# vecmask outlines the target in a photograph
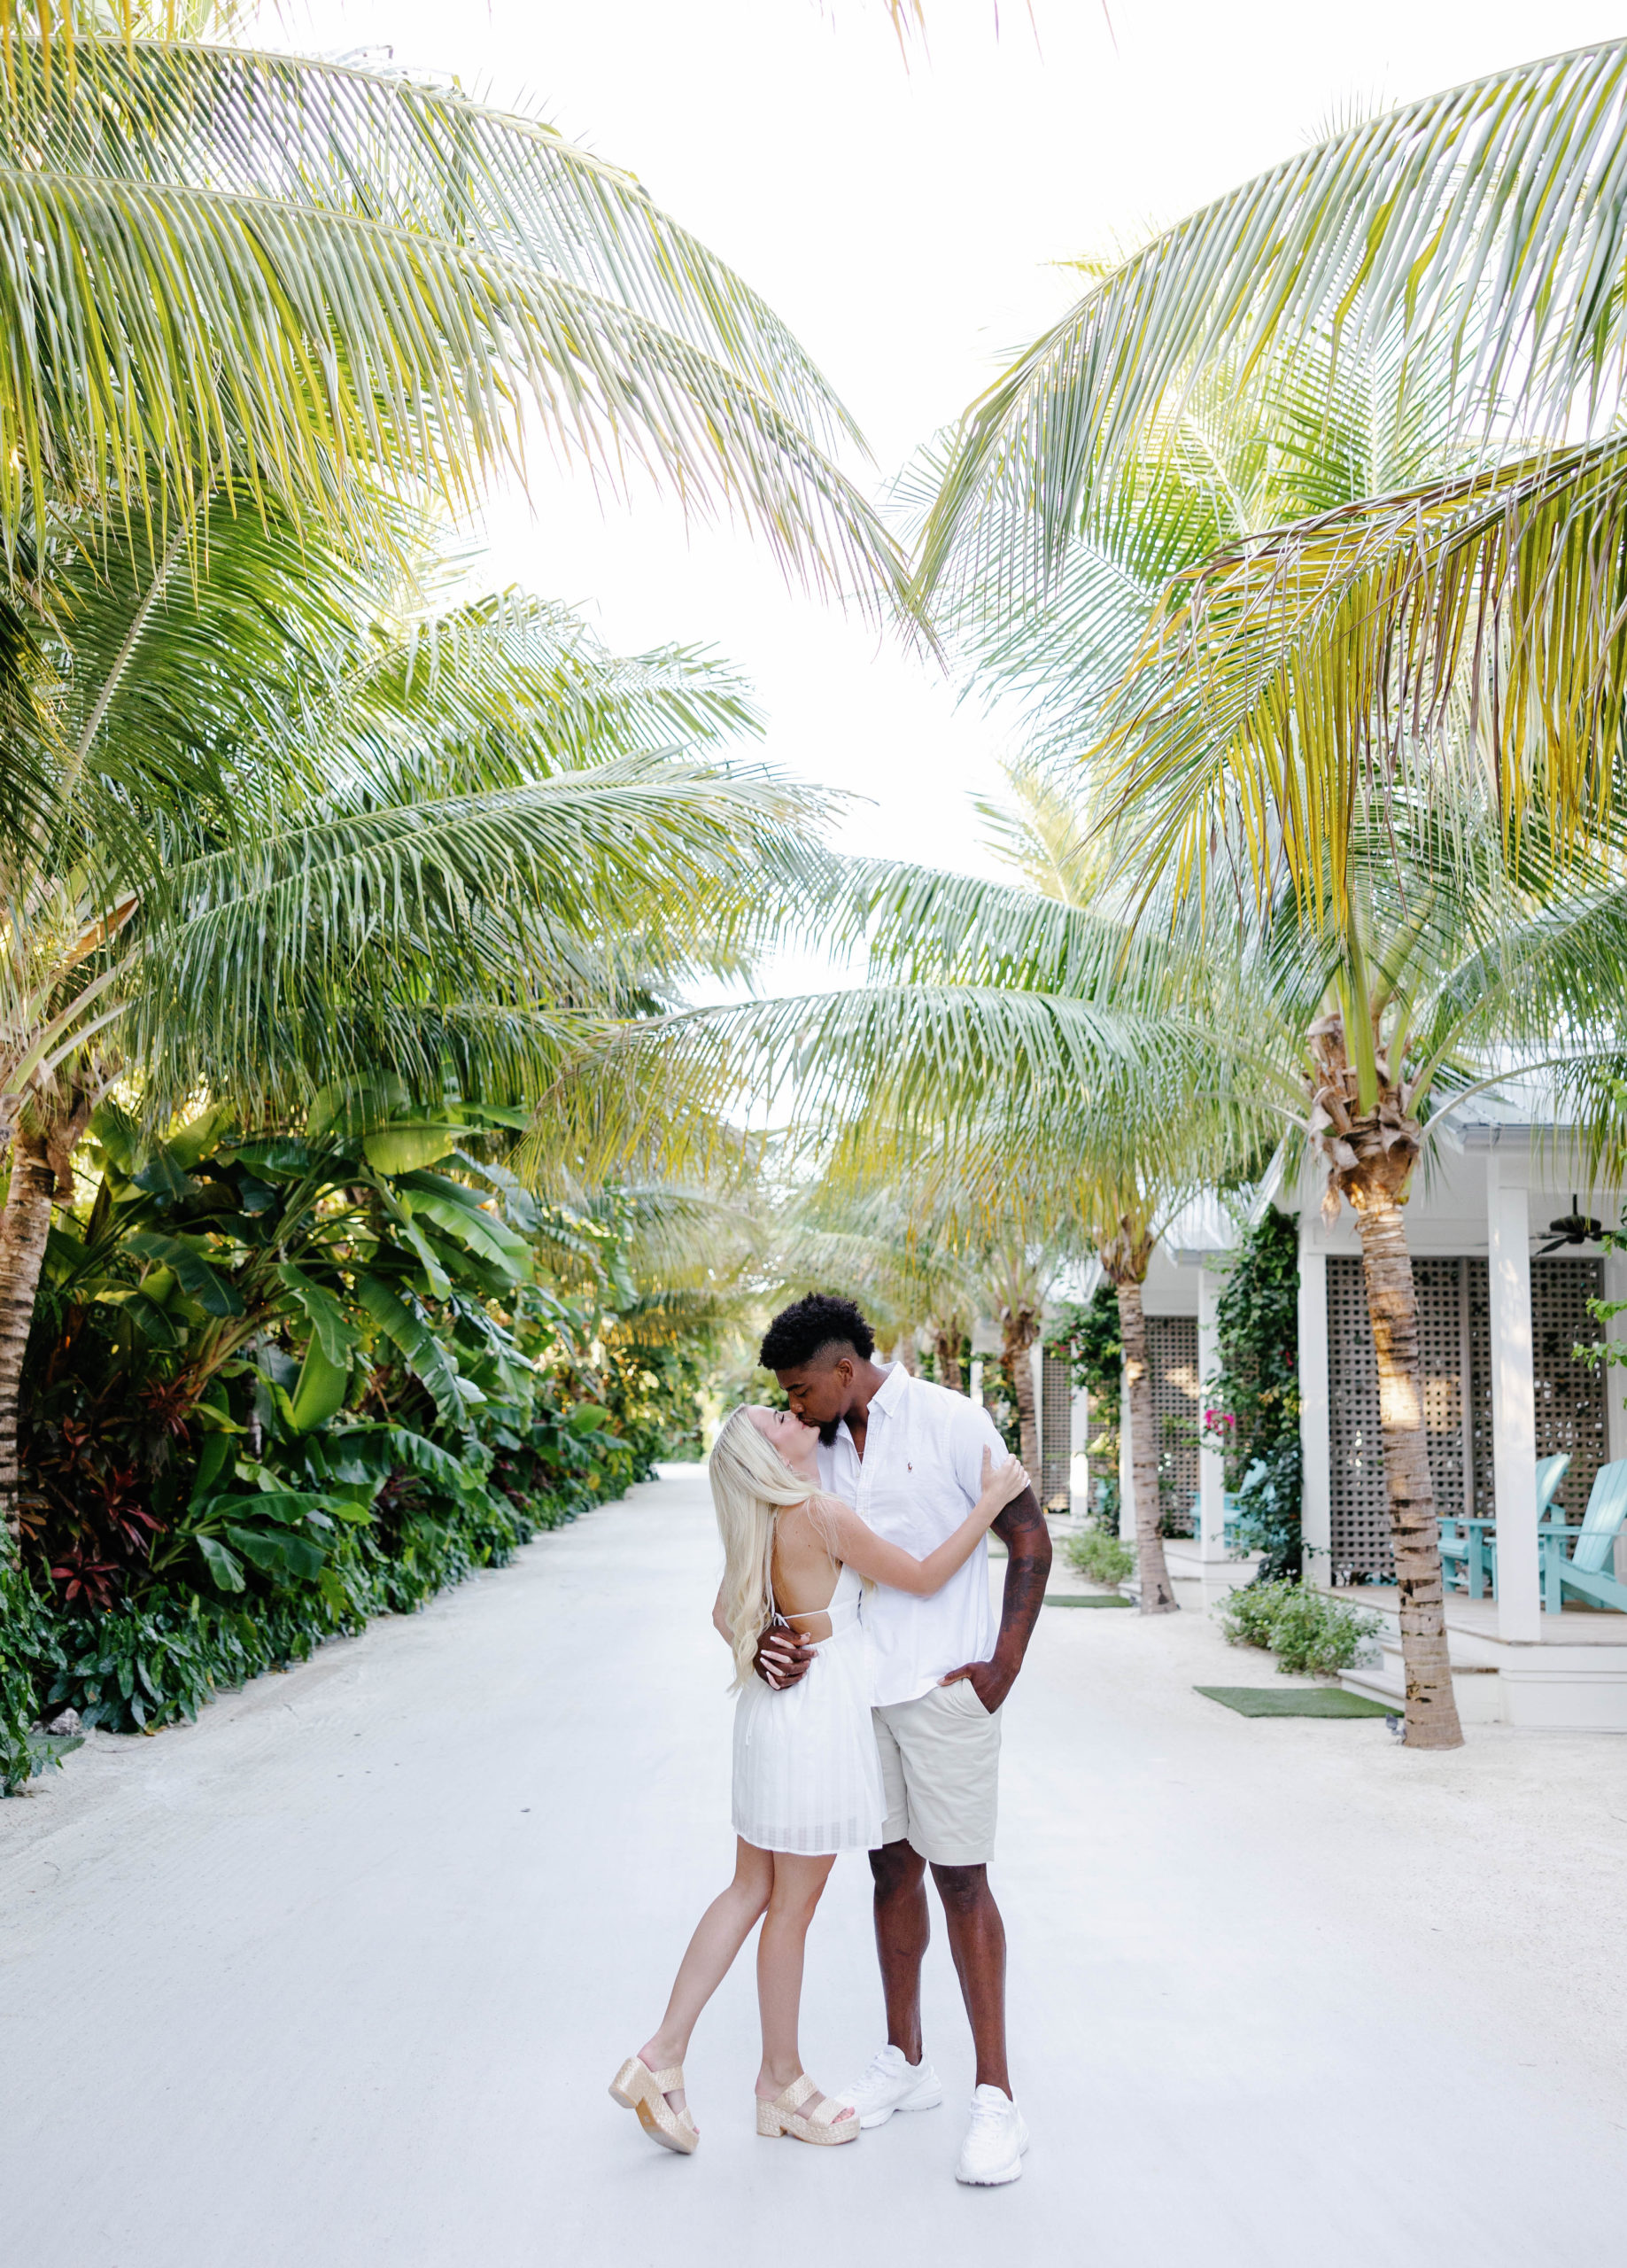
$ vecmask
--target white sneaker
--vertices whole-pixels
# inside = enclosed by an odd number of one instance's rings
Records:
[[[943,2088],[934,2070],[924,2055],[919,2064],[911,2067],[898,2047],[889,2044],[877,2053],[858,2081],[836,2091],[836,2100],[850,2105],[857,2114],[861,2129],[877,2128],[887,2122],[896,2110],[923,2110],[941,2104]]]
[[[1023,2170],[1021,2159],[1030,2142],[1026,2123],[1013,2102],[996,2086],[985,2083],[975,2089],[972,2101],[970,2124],[956,2167],[956,2179],[965,2184],[991,2186],[1011,2182],[1020,2178]]]

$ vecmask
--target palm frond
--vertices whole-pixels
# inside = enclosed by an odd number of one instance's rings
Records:
[[[1217,1162],[1244,1123],[1256,1130],[1269,1111],[1256,1045],[1228,1059],[1204,1031],[1174,1017],[1056,995],[991,986],[873,983],[849,992],[700,1010],[626,1031],[614,1041],[599,1092],[609,1123],[654,1133],[653,1116],[686,1127],[697,1107],[779,1115],[793,1154],[828,1160],[847,1151],[877,1167],[925,1142],[945,1158],[999,1140],[1009,1157],[1073,1161],[1085,1152],[1188,1160],[1199,1151]]]
[[[0,132],[12,161],[0,175],[0,524],[13,536],[65,490],[157,523],[160,547],[174,498],[273,498],[342,523],[353,473],[376,469],[462,501],[494,462],[524,463],[524,416],[566,454],[585,451],[612,482],[638,463],[675,486],[693,509],[736,512],[766,539],[788,572],[890,610],[906,579],[895,544],[823,447],[852,427],[801,349],[757,296],[653,204],[631,176],[574,148],[549,128],[401,74],[188,42],[78,38],[72,71],[50,68],[43,40],[21,35],[6,43],[0,74]]]
[[[1611,402],[1622,375],[1627,164],[1623,133],[1627,43],[1617,39],[1513,68],[1355,123],[1201,208],[1112,269],[966,413],[921,547],[920,586],[980,573],[1004,575],[1011,592],[1046,594],[1098,485],[1113,478],[1140,437],[1205,368],[1226,361],[1246,384],[1274,351],[1329,330],[1337,349],[1372,344],[1398,322],[1435,369],[1444,366],[1458,419],[1521,421],[1557,436],[1579,393],[1591,408]]]
[[[467,1052],[484,1032],[511,1063],[531,1049],[530,1090],[617,1014],[620,990],[643,973],[618,943],[624,928],[659,920],[673,937],[668,965],[708,951],[720,929],[761,928],[767,918],[745,888],[740,858],[780,881],[780,909],[797,886],[805,836],[787,791],[760,773],[709,772],[664,757],[625,757],[515,788],[432,801],[409,791],[395,803],[328,811],[185,861],[152,896],[129,949],[140,966],[125,1042],[151,1079],[244,1092],[275,1063],[356,1066],[369,1047],[393,1068],[393,1016],[447,1030],[446,1046]]]
[[[1619,439],[1532,456],[1360,502],[1221,552],[1170,588],[1127,676],[1101,754],[1118,766],[1112,786],[1137,819],[1154,870],[1173,863],[1179,886],[1197,885],[1220,845],[1260,889],[1278,869],[1291,874],[1310,902],[1344,918],[1352,836],[1368,805],[1404,774],[1416,788],[1453,764],[1480,765],[1513,842],[1534,803],[1562,828],[1599,823],[1617,791],[1623,695],[1627,689],[1627,442]]]

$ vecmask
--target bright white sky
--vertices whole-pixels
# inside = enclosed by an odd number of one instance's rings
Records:
[[[532,112],[639,175],[654,197],[740,271],[796,330],[868,435],[878,481],[986,384],[1003,360],[1077,296],[1063,262],[1143,235],[1315,138],[1341,113],[1445,88],[1507,64],[1620,34],[1619,10],[1592,0],[1549,0],[1552,14],[1508,0],[1375,0],[1357,11],[1274,0],[1111,0],[1112,34],[1100,0],[1033,0],[1032,24],[1020,0],[926,0],[930,42],[903,62],[879,0],[314,0],[283,17],[286,44],[329,52],[388,43],[398,63],[454,74],[474,91]],[[843,832],[849,845],[948,866],[984,866],[972,795],[999,790],[1000,728],[966,704],[957,710],[941,679],[816,602],[785,593],[767,556],[728,529],[686,532],[675,509],[651,499],[605,510],[580,479],[540,485],[530,505],[499,499],[488,519],[496,575],[580,605],[611,645],[628,652],[674,639],[715,646],[748,672],[770,716],[768,755],[789,770],[860,796]]]

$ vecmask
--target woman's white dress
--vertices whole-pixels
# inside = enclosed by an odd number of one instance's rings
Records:
[[[732,1823],[738,1835],[755,1847],[810,1856],[879,1846],[884,1812],[879,1759],[872,1720],[869,1643],[859,1612],[862,1585],[856,1573],[843,1565],[828,1608],[833,1634],[815,1645],[815,1658],[796,1685],[777,1692],[755,1675],[739,1697],[734,1724]]]

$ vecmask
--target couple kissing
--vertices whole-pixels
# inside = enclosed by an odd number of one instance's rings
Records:
[[[1006,2065],[1003,1924],[986,1876],[995,1839],[1003,1705],[1022,1663],[1045,1587],[1051,1545],[1028,1475],[1006,1452],[986,1410],[965,1397],[874,1361],[874,1335],[854,1302],[817,1294],[784,1309],[769,1326],[759,1356],[783,1388],[789,1408],[740,1407],[720,1427],[707,1468],[725,1557],[712,1620],[733,1655],[737,1700],[733,1740],[734,1877],[704,1913],[684,1953],[661,2024],[617,2073],[610,2092],[660,2144],[687,2155],[701,2138],[685,2089],[683,2065],[693,2024],[759,1921],[757,1970],[763,2053],[755,2088],[756,2133],[832,2147],[855,2142],[899,2112],[934,2109],[944,2092],[921,2041],[920,1969],[931,1928],[925,1876],[932,1870],[973,2037],[977,2076],[955,2178],[981,2186],[1016,2180],[1029,2140]],[[798,2029],[805,1936],[837,1855],[869,1852],[887,2038],[859,2078],[825,2095],[802,2068]],[[985,1537],[995,1527],[1010,1554],[998,1624],[991,1609]]]

